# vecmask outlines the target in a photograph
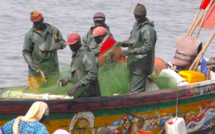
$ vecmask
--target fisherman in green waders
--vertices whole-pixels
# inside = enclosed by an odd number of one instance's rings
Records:
[[[89,52],[88,48],[82,46],[81,41],[80,35],[76,33],[73,33],[68,36],[68,41],[64,43],[70,47],[70,48],[73,53],[72,56],[71,68],[70,73],[71,71],[71,77],[69,78],[62,79],[58,80],[58,85],[61,86],[65,86],[69,83],[73,83],[73,85],[67,92],[69,96],[74,96],[74,98],[90,97],[101,96],[101,93],[98,80],[98,61],[97,57],[90,52]]]
[[[92,34],[94,29],[97,27],[101,26],[105,28],[106,30],[107,35],[111,36],[112,37],[113,37],[112,33],[110,31],[109,26],[105,24],[105,17],[104,13],[100,12],[98,12],[94,14],[93,19],[95,25],[91,27],[85,36],[84,36],[82,40],[83,40],[83,44],[85,47],[89,47],[89,49],[91,52],[92,53],[98,57],[100,53],[99,45],[96,42],[94,38],[92,38]]]
[[[154,30],[154,26],[153,22],[150,22],[148,18],[146,16],[147,14],[146,9],[144,5],[138,3],[135,8],[134,10],[134,14],[136,21],[130,34],[130,36],[128,40],[122,42],[118,42],[114,45],[117,47],[117,46],[128,47],[128,50],[123,50],[121,53],[122,56],[128,56],[128,67],[130,74],[130,92],[132,93],[145,91],[145,86],[148,75],[152,73],[153,69],[155,52],[155,46],[157,38],[156,31]]]
[[[29,67],[29,76],[28,81],[30,89],[37,89],[44,86],[48,86],[53,84],[56,83],[59,75],[59,67],[58,63],[57,50],[62,49],[66,47],[64,44],[64,39],[63,39],[60,31],[55,27],[43,22],[45,20],[44,19],[41,13],[35,10],[33,10],[30,14],[31,21],[33,22],[33,27],[26,33],[25,38],[23,50],[22,52],[25,60],[27,63]]]

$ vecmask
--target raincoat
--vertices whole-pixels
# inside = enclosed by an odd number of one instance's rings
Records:
[[[80,86],[74,95],[74,98],[89,97],[97,96],[101,96],[101,94],[98,79],[98,59],[93,54],[88,51],[88,48],[86,48],[82,46],[78,51],[73,53],[72,57],[71,68],[70,70],[71,74],[71,80],[73,84],[77,84]]]
[[[134,44],[129,46],[128,45],[128,50],[131,50],[132,55],[131,53],[128,57],[128,68],[130,72],[130,91],[133,92],[140,91],[144,91],[145,85],[145,79],[146,81],[148,75],[152,73],[153,69],[155,52],[155,46],[157,38],[157,35],[155,30],[154,29],[154,24],[147,19],[147,20],[139,24],[137,23],[134,24],[133,29],[130,34],[130,35],[129,39],[124,42],[134,42]],[[134,77],[139,77],[137,78]]]
[[[95,27],[91,27],[88,32],[83,38],[82,40],[83,44],[85,47],[89,47],[89,49],[92,53],[98,57],[100,52],[100,50],[98,46],[98,45],[93,37],[91,37],[92,35],[92,33]],[[105,24],[104,26],[106,29],[107,34],[111,36],[112,38],[113,36],[111,32],[110,33],[109,27]]]
[[[62,37],[61,33],[58,29],[46,23],[47,27],[44,31],[38,31],[33,28],[29,31],[26,33],[25,38],[23,50],[22,52],[25,60],[27,63],[29,65],[33,62],[39,67],[40,71],[42,71],[47,79],[52,78],[56,78],[59,74],[59,67],[57,54],[57,50],[53,49],[57,42],[60,46],[61,45],[60,49],[62,49],[66,47],[64,44],[65,41]],[[29,82],[30,88],[40,87],[40,85],[34,85],[34,86],[30,83],[34,83],[37,81],[41,81],[37,84],[41,84],[44,82],[42,81],[41,80],[41,74],[33,70],[29,67]],[[36,78],[32,80],[31,79],[31,78]]]

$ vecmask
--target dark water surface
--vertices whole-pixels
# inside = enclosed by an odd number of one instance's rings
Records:
[[[67,35],[73,32],[77,32],[82,36],[86,34],[89,29],[93,24],[92,18],[94,13],[100,11],[105,13],[107,26],[109,25],[114,36],[117,41],[122,41],[128,38],[133,25],[135,21],[133,14],[134,8],[138,2],[144,4],[147,9],[149,19],[154,21],[155,26],[158,36],[156,47],[156,56],[162,58],[165,62],[171,61],[174,55],[177,37],[185,34],[189,28],[194,18],[200,4],[201,0],[135,0],[137,1],[130,0],[126,1],[114,0],[105,1],[99,0],[44,0],[40,1],[20,0],[1,0],[0,9],[2,10],[0,13],[0,39],[0,87],[7,87],[27,84],[28,70],[27,65],[22,56],[22,51],[25,33],[31,28],[32,24],[29,18],[29,13],[35,9],[42,13],[46,22],[58,28],[62,33],[65,40],[67,39]],[[58,53],[61,71],[64,67],[68,67],[71,61],[71,53],[68,47]],[[202,30],[199,37],[203,42],[204,45],[213,30]],[[214,51],[214,42],[212,42],[205,55],[206,58],[213,56]]]

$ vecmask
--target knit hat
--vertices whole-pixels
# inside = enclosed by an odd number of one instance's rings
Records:
[[[97,27],[93,30],[92,37],[103,36],[101,35],[106,35],[106,28],[105,28],[101,26]]]
[[[67,41],[63,44],[68,45],[72,45],[76,43],[78,40],[79,42],[81,38],[79,34],[75,33],[70,34],[67,38]]]
[[[94,14],[93,19],[94,20],[105,20],[105,16],[104,13],[100,12],[98,12]]]
[[[32,12],[31,10],[30,17],[32,22],[36,22],[40,21],[43,17],[41,13],[35,10],[33,10]]]
[[[137,3],[137,4],[134,10],[134,15],[142,16],[146,17],[147,13],[145,6],[142,4]]]

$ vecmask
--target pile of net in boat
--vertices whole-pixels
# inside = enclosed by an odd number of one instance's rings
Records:
[[[127,63],[111,62],[107,62],[99,68],[98,78],[102,95],[103,96],[108,96],[116,94],[124,94],[129,93],[129,72],[127,68]],[[15,88],[15,87],[5,91],[0,91],[0,97],[15,98],[39,98],[37,99],[46,98],[48,95],[48,99],[53,98],[61,98],[59,99],[72,98],[67,95],[67,90],[72,87],[73,83],[70,83],[63,87],[59,87],[56,83],[51,86],[47,87],[44,87],[36,90],[32,90],[28,88]],[[146,91],[153,91],[161,89],[170,88],[176,88],[177,83],[172,78],[167,75],[163,76],[157,75],[156,73],[152,73],[149,77],[153,77],[154,81],[153,83],[147,82],[151,84],[148,87],[146,83]],[[64,68],[59,79],[71,77],[71,74],[67,71],[69,70],[69,66],[65,68]],[[50,96],[52,95],[59,95],[57,96]],[[156,86],[151,86],[154,84]]]
[[[126,63],[109,63],[107,64],[102,65],[104,66],[99,67],[99,71],[98,76],[102,96],[107,96],[115,94],[124,94],[129,92],[129,75]],[[8,89],[7,91],[1,92],[0,93],[0,97],[19,98],[29,98],[31,95],[34,99],[34,94],[41,94],[46,97],[48,95],[46,94],[58,95],[62,95],[62,97],[58,96],[61,98],[66,96],[67,94],[67,90],[74,84],[70,83],[63,87],[59,87],[57,83],[53,85],[48,87],[44,87],[36,90],[32,90],[28,88],[20,87],[16,88],[16,87]],[[64,68],[59,79],[71,77],[71,75],[68,71],[69,67],[65,68]]]

